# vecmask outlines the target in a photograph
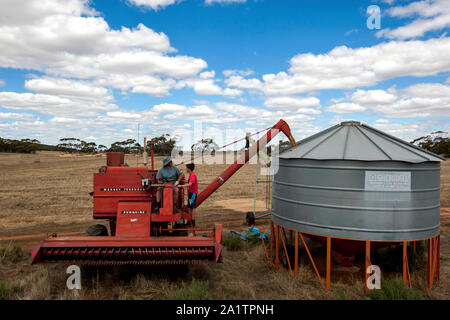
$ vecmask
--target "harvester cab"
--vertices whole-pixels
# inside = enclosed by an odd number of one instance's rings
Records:
[[[144,166],[130,167],[124,163],[124,153],[107,153],[107,166],[101,167],[98,173],[94,173],[93,186],[93,218],[109,221],[109,234],[106,226],[98,225],[88,230],[88,235],[76,237],[60,237],[53,235],[44,239],[43,243],[32,251],[32,264],[56,262],[91,265],[156,264],[188,264],[208,262],[216,263],[221,261],[222,241],[222,225],[217,224],[209,228],[194,228],[185,201],[184,189],[170,183],[158,184],[156,180],[157,170],[154,170],[152,153],[152,169],[147,168],[146,157],[146,150],[144,150]],[[281,130],[287,135],[293,145],[294,143],[288,124],[281,120],[255,144],[251,147],[198,195],[196,202],[197,207],[224,183]],[[158,188],[162,191],[161,208],[156,208],[156,195]],[[173,199],[173,188],[179,188],[177,199]]]

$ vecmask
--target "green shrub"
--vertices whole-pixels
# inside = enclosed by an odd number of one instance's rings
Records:
[[[420,292],[418,291],[404,286],[401,280],[387,280],[382,283],[381,289],[377,290],[372,290],[366,295],[364,299],[371,300],[423,300],[424,298]]]
[[[249,237],[248,243],[254,245],[260,244],[261,242],[261,236],[258,234],[254,235],[249,235],[248,239]]]
[[[0,263],[10,262],[13,263],[18,262],[23,256],[23,252],[21,247],[15,244],[10,244],[4,248],[0,248]]]
[[[223,244],[228,250],[237,251],[235,250],[240,250],[242,247],[242,242],[239,236],[228,236],[223,240]]]
[[[340,289],[338,292],[338,300],[347,300],[347,298],[344,290]]]
[[[20,291],[20,287],[17,286],[7,287],[5,283],[1,282],[0,283],[0,300],[9,300],[13,299],[14,295]]]
[[[209,292],[209,288],[208,281],[203,281],[193,278],[189,286],[185,286],[177,290],[172,290],[173,294],[168,296],[168,299],[179,300],[207,300],[211,299]]]

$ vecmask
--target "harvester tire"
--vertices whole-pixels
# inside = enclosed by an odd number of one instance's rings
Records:
[[[106,226],[99,224],[95,224],[97,225],[91,225],[87,230],[87,236],[108,236],[108,231]]]

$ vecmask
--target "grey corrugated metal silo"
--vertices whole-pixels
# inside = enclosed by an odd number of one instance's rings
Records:
[[[424,239],[439,235],[440,223],[440,163],[443,158],[364,124],[352,121],[346,121],[301,141],[298,145],[282,153],[279,160],[279,169],[274,177],[272,203],[272,219],[277,224],[311,234],[351,239],[391,241]]]

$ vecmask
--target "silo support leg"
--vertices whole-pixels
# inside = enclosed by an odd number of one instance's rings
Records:
[[[432,290],[432,288],[434,280],[434,274],[438,267],[438,237],[435,237],[428,239],[428,286],[429,290]]]
[[[279,267],[279,227],[280,229],[279,225],[276,224],[275,227],[276,232],[275,233],[275,267],[278,271]]]
[[[327,237],[327,258],[326,277],[326,287],[329,291],[330,289],[331,271],[331,237]]]
[[[298,250],[299,250],[298,246],[299,242],[298,231],[295,231],[295,255],[294,275],[297,280],[298,276]]]
[[[260,232],[260,236],[264,250],[266,257],[267,261],[270,261],[269,253],[268,252],[265,242],[262,231]]]
[[[371,264],[370,259],[370,241],[365,241],[365,279],[365,291],[366,295],[369,291],[369,289],[367,286],[367,279],[368,281],[369,276],[367,272],[368,268]]]
[[[411,280],[410,276],[408,260],[407,253],[407,241],[403,241],[403,283],[406,287],[407,283],[409,283],[409,287],[411,287]]]
[[[271,221],[270,228],[270,255],[273,261],[274,257],[273,250],[274,232],[274,225],[273,221]]]
[[[432,241],[433,246],[432,257],[432,261],[431,280],[431,284],[430,288],[431,290],[434,282],[434,276],[436,269],[437,271],[438,255],[438,237],[436,236]]]
[[[286,257],[286,258],[289,268],[290,273],[292,273],[292,270],[289,255],[287,250],[286,241],[287,243],[287,238],[285,232],[284,227],[280,227],[282,232],[281,237],[282,242],[284,250]]]
[[[437,268],[436,272],[437,282],[441,281],[440,280],[440,233],[437,237]]]
[[[405,241],[403,241],[403,259],[402,257],[403,265],[403,283],[405,287],[407,284],[406,266],[407,262],[407,242]]]
[[[307,245],[301,232],[299,232],[299,234],[301,238],[303,245],[304,245],[310,260],[312,264],[318,278],[322,286],[324,286],[323,283],[323,282],[319,273],[312,257]]]
[[[427,276],[428,288],[431,289],[431,280],[432,258],[432,238],[429,238],[428,241],[428,250],[427,269]]]

